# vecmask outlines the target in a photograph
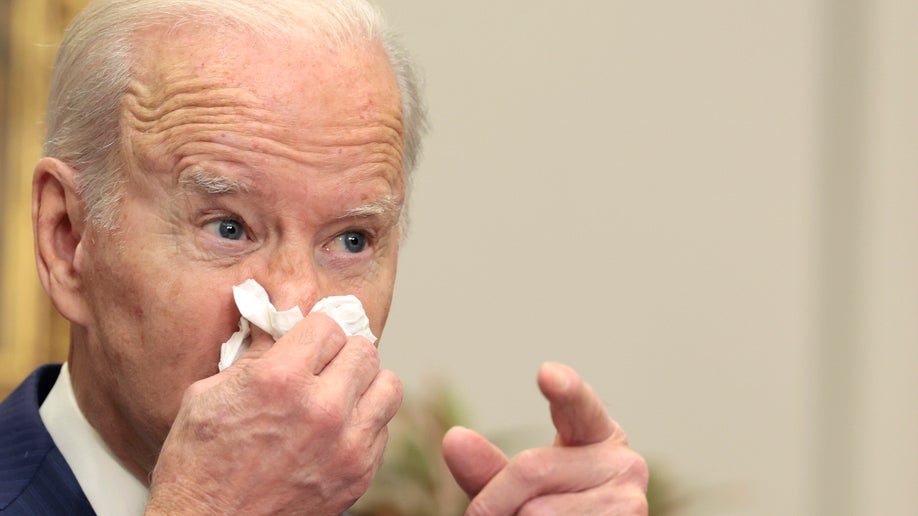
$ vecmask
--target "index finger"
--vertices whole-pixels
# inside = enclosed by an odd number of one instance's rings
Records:
[[[581,379],[574,370],[561,364],[548,362],[541,366],[538,376],[538,383],[541,391],[549,402],[552,419],[557,431],[556,444],[563,446],[577,446],[593,444],[603,441],[620,432],[618,425],[609,417],[600,399],[593,389]]]

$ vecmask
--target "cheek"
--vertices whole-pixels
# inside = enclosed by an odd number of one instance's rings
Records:
[[[127,258],[117,262],[108,263],[97,268],[98,273],[93,279],[94,317],[100,330],[100,343],[107,353],[120,362],[127,361],[132,363],[132,369],[149,369],[186,384],[206,376],[206,372],[215,371],[220,344],[236,329],[238,321],[229,286],[223,289],[220,279],[199,271],[191,271],[186,267],[159,267],[154,259]],[[178,380],[177,375],[189,376]]]
[[[203,366],[216,366],[220,345],[237,329],[238,315],[231,294],[231,285],[222,288],[221,278],[210,278],[206,275],[198,274],[185,277],[171,278],[150,291],[153,295],[142,301],[135,311],[145,314],[137,321],[146,334],[145,343],[151,354],[165,354],[164,361],[179,369],[199,369]]]
[[[361,289],[355,293],[363,304],[371,325],[371,329],[376,336],[380,337],[386,323],[392,300],[395,276],[393,269],[390,274],[386,274],[385,278],[381,277],[377,278],[378,282],[367,288]]]

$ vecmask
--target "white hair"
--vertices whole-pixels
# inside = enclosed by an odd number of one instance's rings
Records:
[[[77,185],[87,207],[87,221],[101,228],[114,229],[123,188],[121,145],[121,101],[132,79],[133,50],[140,32],[158,26],[200,25],[247,32],[270,41],[310,36],[332,45],[379,42],[387,54],[400,92],[405,136],[403,163],[407,187],[410,192],[412,172],[420,154],[421,138],[426,128],[426,119],[417,77],[410,58],[377,9],[362,0],[93,0],[74,20],[66,31],[57,55],[50,86],[44,155],[60,159],[77,170]]]

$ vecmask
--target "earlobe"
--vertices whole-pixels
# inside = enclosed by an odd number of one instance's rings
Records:
[[[82,280],[78,265],[84,232],[84,207],[76,188],[74,170],[59,160],[52,158],[42,158],[36,166],[33,176],[32,216],[37,267],[41,282],[57,310],[67,319],[74,323],[85,324],[87,315],[86,305],[82,293]]]

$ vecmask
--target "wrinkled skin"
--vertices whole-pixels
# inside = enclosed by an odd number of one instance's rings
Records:
[[[235,34],[200,34],[178,27],[165,39],[156,34],[141,35],[134,82],[123,100],[124,195],[113,232],[84,223],[86,211],[76,187],[76,170],[53,158],[44,158],[35,169],[33,208],[39,275],[56,308],[73,323],[70,371],[77,400],[88,420],[132,473],[152,488],[148,513],[268,513],[339,514],[364,493],[379,465],[387,437],[386,426],[401,402],[401,384],[392,372],[380,369],[378,351],[362,337],[346,337],[333,321],[320,313],[308,316],[277,342],[255,330],[251,349],[233,366],[218,374],[219,347],[236,329],[239,315],[232,301],[231,286],[252,277],[264,285],[279,310],[297,305],[305,313],[325,295],[355,294],[363,303],[375,335],[381,335],[388,314],[395,277],[405,185],[402,164],[403,129],[397,87],[383,52],[376,44],[332,49],[305,39],[280,51],[263,42]],[[444,441],[444,455],[459,484],[473,497],[468,514],[570,514],[603,507],[615,514],[645,513],[646,465],[631,449],[595,394],[570,369],[548,364],[540,371],[539,386],[550,402],[559,437],[554,446],[525,453],[510,461],[479,435],[457,428]]]

